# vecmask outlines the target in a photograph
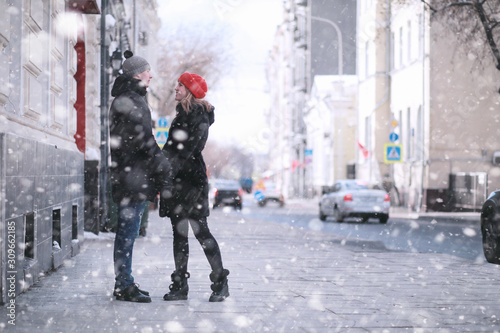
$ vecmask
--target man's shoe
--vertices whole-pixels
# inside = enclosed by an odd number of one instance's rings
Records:
[[[116,288],[115,287],[113,294],[113,296],[118,296],[120,294],[121,290]],[[150,296],[150,293],[148,291],[144,290],[142,290],[138,288],[139,292],[140,292],[145,295],[148,296]]]
[[[140,292],[139,288],[136,284],[132,284],[123,290],[119,292],[117,296],[116,295],[116,300],[135,302],[146,303],[150,303],[152,299],[148,296]]]

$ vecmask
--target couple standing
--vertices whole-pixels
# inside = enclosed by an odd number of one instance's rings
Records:
[[[129,50],[123,54],[126,58],[122,66],[123,74],[117,77],[112,89],[113,101],[110,110],[110,132],[112,196],[118,207],[118,221],[114,247],[115,286],[113,294],[117,300],[137,302],[152,302],[148,292],[139,288],[131,273],[133,245],[139,233],[141,217],[146,205],[160,193],[160,217],[168,216],[172,222],[175,270],[171,275],[172,282],[169,292],[164,295],[164,300],[187,300],[189,274],[187,270],[189,254],[188,231],[190,225],[208,260],[212,270],[210,276],[212,293],[209,302],[220,302],[229,296],[227,277],[230,273],[223,266],[220,250],[217,242],[209,230],[206,218],[209,214],[207,174],[202,152],[208,137],[209,126],[214,122],[214,107],[203,99],[208,89],[205,80],[199,75],[184,72],[179,78],[175,89],[176,115],[171,125],[167,141],[162,150],[157,144],[152,131],[151,113],[145,98],[151,77],[151,66],[144,58],[133,55]]]

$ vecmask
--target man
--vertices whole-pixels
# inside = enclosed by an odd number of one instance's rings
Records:
[[[139,233],[141,217],[148,202],[153,201],[159,191],[163,198],[171,193],[171,181],[169,177],[170,165],[157,144],[153,135],[152,128],[151,114],[146,99],[147,89],[152,78],[150,65],[145,59],[134,55],[131,51],[126,51],[124,55],[126,59],[122,66],[123,74],[117,77],[113,86],[111,95],[115,97],[110,108],[110,144],[112,161],[110,169],[111,173],[112,197],[118,208],[117,227],[114,246],[115,288],[113,294],[117,300],[136,302],[152,302],[148,292],[138,288],[131,273],[133,245]]]

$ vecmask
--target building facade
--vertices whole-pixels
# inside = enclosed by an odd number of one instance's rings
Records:
[[[363,165],[378,166],[378,170],[372,167],[362,175],[377,182],[384,182],[390,191],[393,205],[400,205],[415,211],[426,210],[479,210],[490,191],[500,187],[498,176],[498,165],[494,163],[494,155],[500,147],[492,137],[498,118],[497,111],[500,104],[496,83],[500,76],[491,56],[479,60],[466,52],[442,17],[432,15],[421,1],[409,1],[404,4],[382,1],[359,1],[359,17],[373,13],[380,16],[372,26],[380,27],[380,33],[363,35],[360,27],[358,38],[360,48],[373,46],[375,53],[365,51],[366,58],[358,56],[360,71],[360,106],[359,110],[360,140],[364,140],[373,158],[368,164],[363,158],[358,159],[361,171]],[[362,89],[362,72],[369,76],[370,70],[360,70],[364,65],[367,69],[372,64],[379,64],[373,73],[383,73],[386,78],[373,87],[390,87],[386,94],[379,93],[385,104],[384,117],[374,118],[369,116],[369,109],[362,104],[376,89]],[[388,155],[392,145],[399,147],[399,158],[389,162]],[[387,36],[383,44],[381,36]],[[369,20],[361,20],[366,24]]]
[[[358,4],[358,14],[357,43],[358,47],[357,60],[359,86],[358,107],[358,146],[366,148],[365,155],[357,151],[357,178],[368,180],[372,183],[381,183],[383,175],[390,173],[389,167],[383,163],[383,149],[390,132],[390,99],[391,95],[389,69],[389,60],[387,51],[390,47],[387,23],[388,19],[388,13],[385,9],[386,4],[380,1],[360,0]]]
[[[48,271],[59,268],[65,260],[77,255],[84,240],[84,229],[98,232],[103,213],[102,207],[106,204],[100,194],[106,189],[102,180],[106,179],[109,145],[102,139],[107,137],[107,115],[110,99],[109,92],[115,73],[111,66],[111,58],[118,45],[141,55],[150,60],[154,68],[155,62],[148,41],[154,41],[160,24],[156,16],[156,1],[36,0],[17,1],[0,0],[0,11],[6,14],[0,22],[0,162],[0,302],[5,303],[28,288]]]
[[[305,114],[305,120],[307,131],[307,144],[305,165],[307,178],[306,182],[314,196],[319,195],[328,187],[333,185],[337,179],[355,178],[356,147],[354,143],[356,139],[357,119],[357,77],[353,75],[315,75],[311,94]]]
[[[475,48],[488,47],[483,35],[479,36],[480,43],[460,44],[444,17],[431,14],[427,4],[421,1],[361,0],[352,3],[356,5],[355,24],[355,56],[347,56],[348,59],[356,59],[357,97],[355,102],[357,115],[355,137],[351,142],[344,141],[341,148],[330,143],[331,150],[317,159],[324,165],[320,168],[306,165],[319,146],[319,140],[313,132],[330,125],[334,133],[340,123],[330,124],[326,104],[318,96],[319,86],[312,88],[322,74],[336,75],[346,74],[350,67],[345,63],[346,55],[336,47],[336,40],[346,40],[350,30],[340,12],[349,17],[349,8],[346,2],[344,10],[333,2],[313,1],[285,1],[285,19],[277,34],[276,45],[272,52],[269,72],[273,112],[279,110],[279,118],[288,128],[281,129],[284,139],[272,148],[271,162],[281,158],[280,167],[288,173],[290,196],[306,196],[317,193],[318,183],[331,181],[322,170],[327,170],[334,179],[345,178],[347,174],[336,172],[336,161],[329,156],[334,156],[339,149],[355,149],[355,166],[347,166],[350,175],[382,186],[391,194],[392,204],[414,210],[479,210],[489,192],[500,188],[499,178],[500,148],[495,133],[498,121],[500,71],[496,70],[495,59],[489,49],[479,58]],[[302,76],[303,60],[296,55],[305,56],[306,70]],[[319,57],[315,50],[330,51],[330,56],[323,54]],[[300,83],[306,82],[305,94],[301,94]],[[297,117],[306,122],[304,127],[293,126],[300,123]],[[333,87],[330,94],[337,93],[341,87]],[[334,72],[321,73],[325,67]],[[300,20],[305,15],[305,26]],[[290,118],[289,124],[282,120]],[[498,35],[498,28],[492,32]]]
[[[1,0],[0,5],[2,13],[8,13],[0,28],[2,41],[0,110],[2,120],[0,134],[1,222],[0,268],[1,302],[7,302],[7,296],[20,293],[36,281],[40,275],[61,265],[65,259],[77,254],[83,238],[84,200],[84,151],[77,144],[76,136],[80,125],[77,107],[85,108],[85,102],[79,92],[89,89],[89,98],[96,94],[99,82],[94,87],[86,84],[80,61],[92,63],[100,52],[91,46],[96,42],[93,35],[87,36],[81,28],[87,23],[95,25],[96,16],[99,12],[97,6],[83,10],[70,11],[65,1],[11,1]],[[98,111],[94,105],[87,116],[92,117]]]
[[[272,104],[270,108],[284,122],[271,124],[271,131],[282,133],[278,144],[270,143],[270,167],[276,176],[275,182],[284,184],[282,191],[291,197],[310,197],[314,195],[314,190],[307,180],[314,176],[307,173],[311,171],[308,167],[311,151],[307,144],[308,130],[304,120],[310,106],[308,105],[315,75],[354,75],[356,71],[356,49],[355,45],[356,33],[356,1],[299,0],[301,1],[284,1],[284,21],[278,29],[274,47],[270,56],[268,75]]]

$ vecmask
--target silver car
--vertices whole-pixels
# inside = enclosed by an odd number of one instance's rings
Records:
[[[338,223],[349,217],[360,218],[365,222],[370,218],[375,218],[379,219],[380,223],[387,223],[389,217],[390,199],[388,193],[383,190],[369,188],[367,182],[358,180],[338,180],[321,198],[319,204],[319,216],[320,220],[325,221],[329,216],[333,216]]]

